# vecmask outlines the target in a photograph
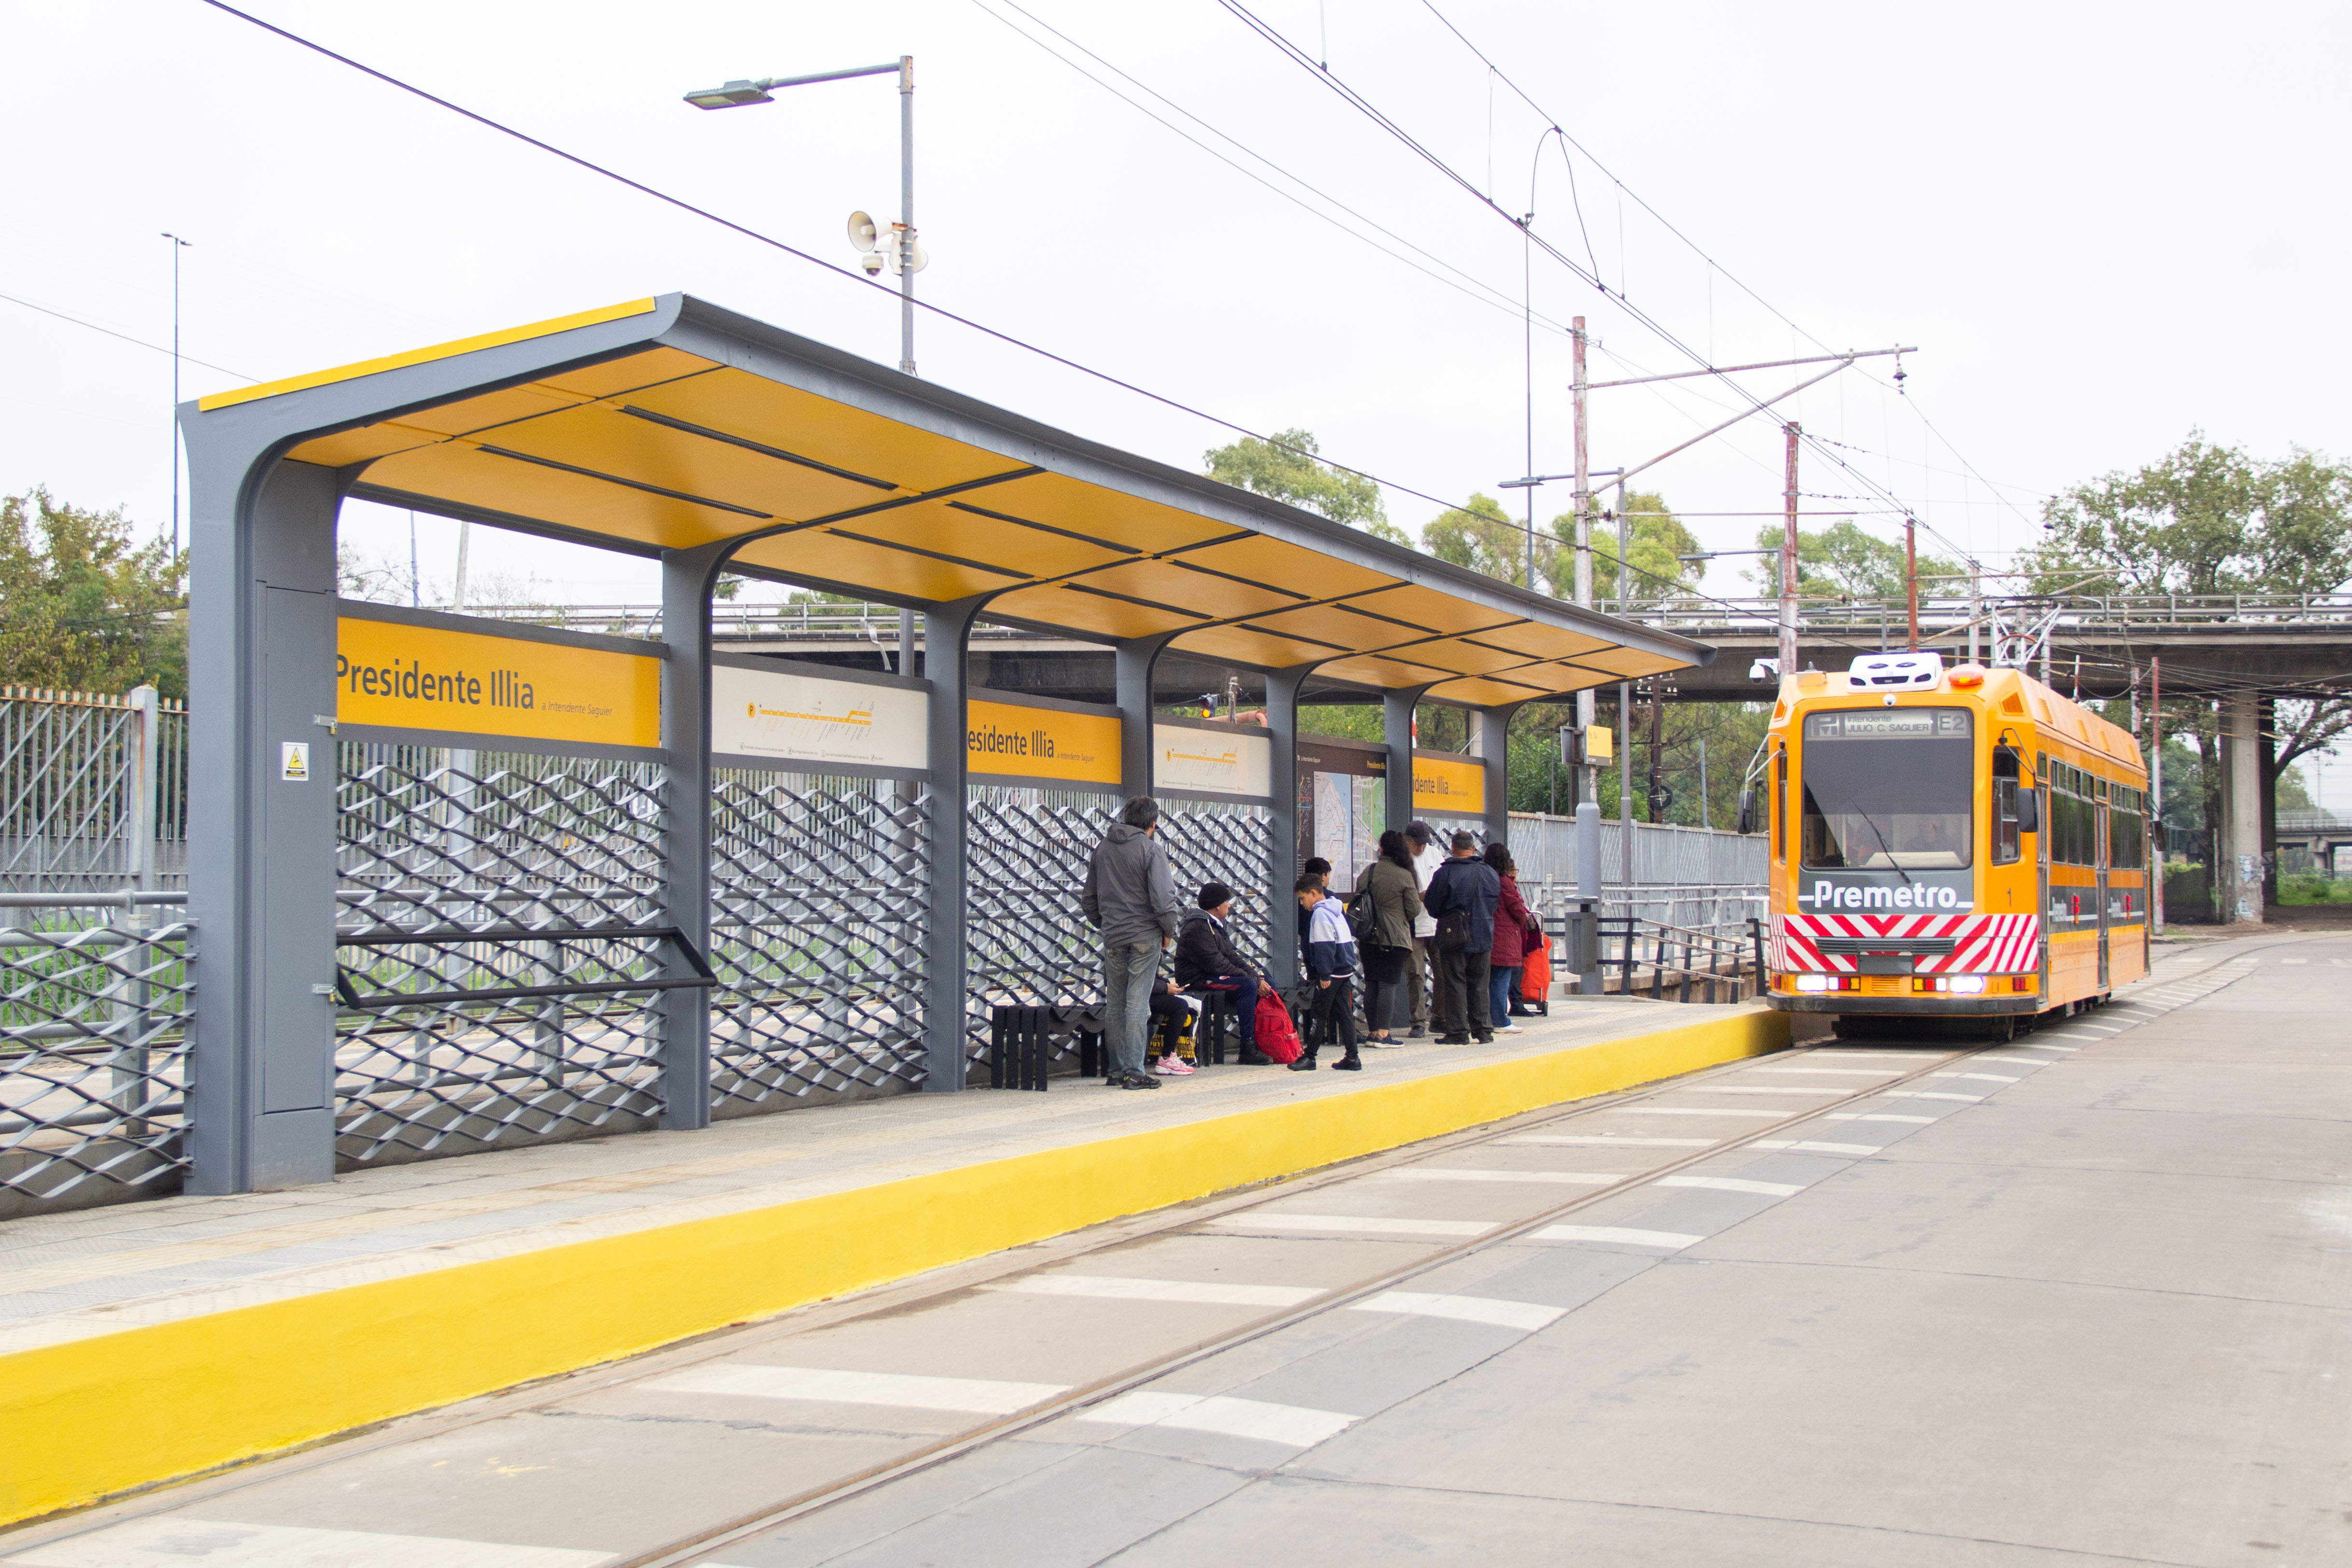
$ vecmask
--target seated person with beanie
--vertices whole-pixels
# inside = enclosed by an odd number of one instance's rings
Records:
[[[1225,885],[1212,881],[1200,889],[1196,910],[1186,914],[1181,923],[1174,953],[1175,984],[1183,991],[1224,993],[1233,995],[1238,1025],[1241,1060],[1246,1064],[1259,1058],[1255,1038],[1256,1004],[1261,988],[1272,984],[1266,978],[1252,972],[1227,935],[1226,923],[1231,915],[1234,894]]]

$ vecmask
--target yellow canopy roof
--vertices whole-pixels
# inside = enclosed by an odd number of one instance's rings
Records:
[[[203,399],[191,429],[265,399],[331,399],[345,416],[286,449],[291,459],[342,469],[350,495],[646,553],[740,540],[730,566],[747,574],[906,605],[989,596],[985,616],[1110,641],[1174,632],[1171,647],[1215,661],[1272,669],[1315,663],[1318,678],[1382,689],[1423,687],[1437,700],[1492,707],[1706,662],[1712,649],[1461,571],[1275,501],[1089,443],[808,341],[675,294]],[[467,359],[509,370],[521,352],[543,366],[464,385]],[[389,399],[381,412],[352,419],[352,393],[380,377]],[[423,378],[440,390],[422,402],[392,403]],[[567,338],[605,344],[566,363]]]

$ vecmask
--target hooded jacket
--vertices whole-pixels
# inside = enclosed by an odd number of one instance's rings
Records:
[[[1086,921],[1100,931],[1106,949],[1155,941],[1177,935],[1177,904],[1170,860],[1155,836],[1121,822],[1110,826],[1090,859],[1081,901]]]
[[[1217,920],[1206,910],[1195,909],[1184,916],[1174,955],[1174,980],[1180,988],[1196,987],[1227,975],[1255,974],[1257,969],[1234,948]]]
[[[1318,982],[1351,977],[1357,966],[1359,954],[1345,915],[1345,905],[1339,898],[1328,896],[1311,910],[1308,937],[1304,954],[1309,979]]]

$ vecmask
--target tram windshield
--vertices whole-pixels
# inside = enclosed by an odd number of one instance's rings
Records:
[[[1967,710],[1907,707],[1818,712],[1806,715],[1800,770],[1801,784],[1801,864],[1808,868],[1909,870],[1965,868],[1970,865],[1974,761],[1970,714]]]

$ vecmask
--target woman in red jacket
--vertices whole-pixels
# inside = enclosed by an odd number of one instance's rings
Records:
[[[1517,866],[1501,842],[1488,844],[1484,859],[1499,876],[1501,889],[1496,913],[1494,940],[1490,956],[1490,1021],[1497,1033],[1517,1031],[1510,1004],[1523,962],[1527,939],[1540,930],[1525,903],[1517,882]]]

